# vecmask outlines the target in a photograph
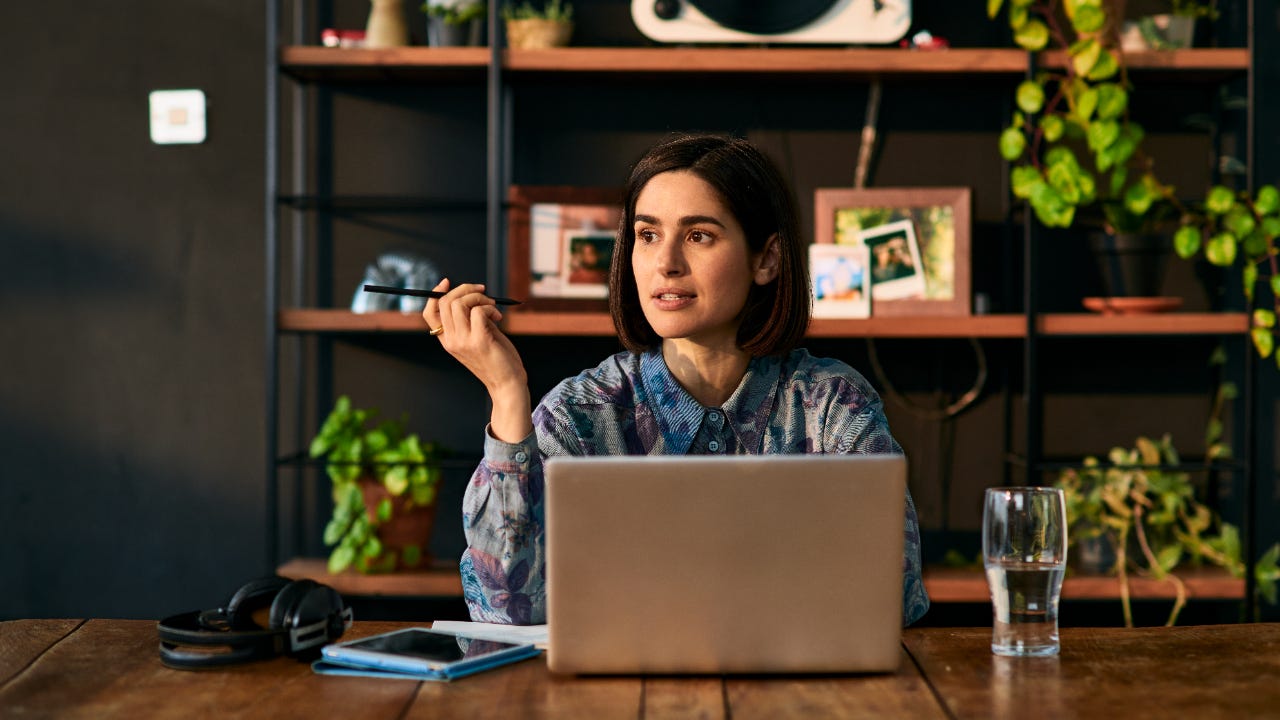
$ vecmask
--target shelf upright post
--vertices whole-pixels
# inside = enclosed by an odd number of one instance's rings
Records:
[[[505,293],[504,273],[506,245],[502,231],[505,169],[507,164],[505,136],[504,91],[502,74],[503,54],[500,13],[502,3],[498,0],[490,0],[487,16],[490,56],[487,72],[487,188],[486,283],[491,293],[497,291]]]
[[[272,572],[278,560],[278,479],[276,471],[278,444],[276,416],[278,399],[277,294],[277,273],[279,258],[277,238],[278,225],[279,107],[279,62],[277,50],[280,15],[280,0],[268,0],[266,4],[265,153],[264,241],[265,289],[264,297],[265,315],[265,359],[266,428],[265,449],[266,453],[265,544],[267,570]]]
[[[1280,492],[1280,479],[1274,454],[1277,392],[1279,385],[1276,368],[1262,368],[1247,334],[1244,341],[1245,363],[1243,397],[1245,401],[1244,415],[1245,503],[1246,511],[1243,544],[1246,572],[1245,619],[1252,622],[1258,609],[1253,569],[1260,550],[1280,540],[1280,521],[1275,510]],[[1280,182],[1280,139],[1274,130],[1280,120],[1280,93],[1276,89],[1280,81],[1280,49],[1277,21],[1280,16],[1280,0],[1251,0],[1247,6],[1248,61],[1246,136],[1247,165],[1246,186],[1251,193],[1260,185]],[[1266,431],[1270,436],[1260,443],[1254,435]],[[1267,289],[1261,288],[1257,297],[1268,297]]]
[[[1023,231],[1024,260],[1023,277],[1023,302],[1026,325],[1026,337],[1023,348],[1024,379],[1024,403],[1026,435],[1026,485],[1040,485],[1039,469],[1042,454],[1043,432],[1043,404],[1038,376],[1038,291],[1036,279],[1037,253],[1035,238],[1034,214],[1029,204],[1024,204]],[[1033,78],[1036,71],[1036,58],[1034,53],[1027,52],[1027,78]]]

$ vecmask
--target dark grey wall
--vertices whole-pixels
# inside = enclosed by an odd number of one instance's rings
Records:
[[[0,201],[0,349],[0,522],[5,540],[0,556],[0,618],[66,616],[153,617],[216,602],[240,579],[263,571],[262,252],[263,38],[260,2],[134,0],[123,4],[10,3],[6,7],[6,97],[0,104],[0,155],[7,161]],[[172,88],[203,88],[209,101],[209,139],[199,146],[156,146],[148,138],[148,92]]]

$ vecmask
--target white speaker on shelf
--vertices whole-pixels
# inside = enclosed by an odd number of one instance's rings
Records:
[[[875,44],[893,43],[905,36],[911,23],[911,0],[632,0],[632,17],[638,29],[651,40],[667,43],[766,43]]]

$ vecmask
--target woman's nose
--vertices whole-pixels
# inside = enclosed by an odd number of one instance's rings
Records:
[[[657,268],[660,274],[668,277],[677,276],[684,273],[686,268],[680,242],[668,242],[662,244],[658,252],[657,261]]]

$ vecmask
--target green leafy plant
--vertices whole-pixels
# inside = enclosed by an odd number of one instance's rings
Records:
[[[487,12],[487,3],[483,0],[426,0],[419,9],[429,16],[441,18],[444,23],[451,25],[461,25],[486,16]]]
[[[1179,465],[1179,457],[1168,434],[1156,441],[1140,436],[1133,448],[1114,447],[1108,455],[1109,464],[1104,464],[1095,457],[1086,457],[1082,468],[1064,470],[1055,485],[1065,491],[1069,543],[1075,547],[1088,540],[1103,537],[1110,541],[1116,560],[1111,570],[1119,577],[1125,626],[1133,627],[1129,587],[1130,573],[1171,582],[1176,590],[1176,598],[1166,624],[1173,625],[1186,602],[1186,584],[1173,572],[1182,565],[1197,566],[1207,563],[1226,569],[1234,577],[1243,578],[1245,571],[1239,530],[1196,500],[1194,487],[1187,472],[1167,469]],[[1258,592],[1268,603],[1275,603],[1280,570],[1280,543],[1271,547],[1255,565],[1253,570]],[[1215,452],[1220,458],[1223,453],[1221,445]]]
[[[438,456],[434,444],[420,442],[417,434],[405,434],[403,421],[384,421],[371,427],[378,411],[354,409],[348,396],[341,396],[309,447],[310,457],[327,459],[326,470],[332,482],[334,513],[324,530],[324,544],[334,546],[328,561],[329,572],[337,573],[353,566],[361,572],[390,572],[400,565],[417,565],[425,549],[411,545],[396,553],[385,547],[378,534],[379,527],[392,520],[397,499],[406,508],[430,506],[435,500],[440,474],[439,468],[430,464]],[[371,509],[366,507],[360,483],[363,478],[380,483],[390,494]]]
[[[1202,203],[1186,204],[1155,174],[1153,161],[1142,152],[1144,129],[1129,117],[1131,86],[1113,28],[1122,20],[1116,2],[1098,0],[1008,0],[1007,17],[1017,45],[1032,53],[1052,47],[1064,52],[1065,61],[1060,68],[1043,68],[1016,88],[1016,107],[1010,125],[999,135],[1000,154],[1011,163],[1011,191],[1029,204],[1038,220],[1047,227],[1072,227],[1079,209],[1100,205],[1112,231],[1135,231],[1153,226],[1164,217],[1178,225],[1173,239],[1175,252],[1185,260],[1201,256],[1217,267],[1239,267],[1242,293],[1251,312],[1251,338],[1260,357],[1280,357],[1275,351],[1276,318],[1280,308],[1280,270],[1277,266],[1277,239],[1280,235],[1280,193],[1274,185],[1263,185],[1254,195],[1222,185],[1212,186]],[[1004,0],[987,0],[988,16],[994,20],[1006,4]],[[1186,1],[1179,7],[1212,7],[1211,3]],[[1270,292],[1269,304],[1257,291]]]
[[[560,0],[547,0],[540,11],[530,0],[526,0],[518,5],[504,5],[502,12],[503,19],[510,20],[541,19],[562,22],[571,22],[573,15],[573,7],[571,3]]]
[[[1171,11],[1174,15],[1215,20],[1220,16],[1216,6],[1216,0],[1171,0]]]

